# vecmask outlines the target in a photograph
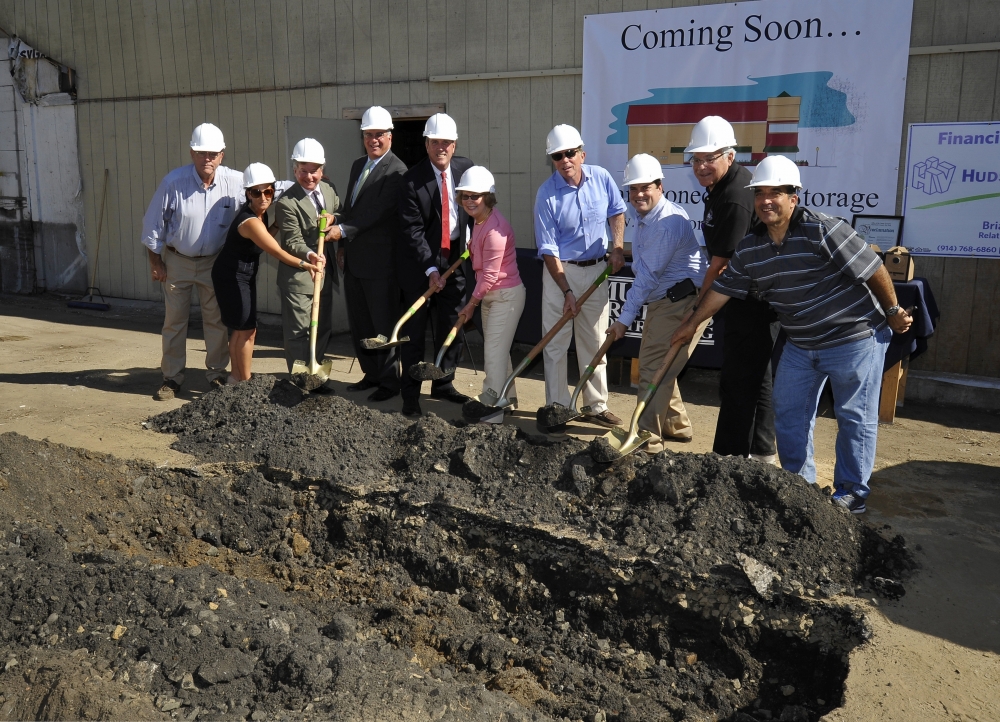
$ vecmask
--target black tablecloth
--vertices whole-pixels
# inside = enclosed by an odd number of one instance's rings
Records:
[[[887,370],[908,355],[912,361],[927,350],[928,340],[933,334],[940,314],[928,282],[926,278],[915,278],[908,282],[894,282],[897,303],[905,309],[914,308],[910,312],[914,318],[911,328],[903,335],[894,334],[886,355],[884,369]]]

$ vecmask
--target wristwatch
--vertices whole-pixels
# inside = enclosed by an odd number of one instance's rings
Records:
[[[885,314],[887,318],[894,316],[900,311],[900,305],[894,305],[887,309],[886,308]]]
[[[304,260],[300,260],[298,265],[300,269],[303,268],[304,268],[305,262]],[[897,309],[899,308],[897,307],[896,307]]]
[[[564,297],[573,291],[569,287],[563,291],[563,293]]]

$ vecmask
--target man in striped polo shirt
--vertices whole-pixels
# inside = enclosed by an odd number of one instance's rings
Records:
[[[674,333],[672,343],[688,341],[703,320],[717,313],[731,297],[767,300],[775,311],[789,339],[777,370],[773,395],[778,453],[782,467],[814,483],[813,432],[820,394],[828,379],[832,386],[838,428],[833,500],[853,513],[864,514],[874,460],[878,426],[877,414],[884,357],[893,332],[904,333],[913,321],[909,314],[898,307],[892,282],[880,259],[844,220],[799,207],[797,191],[802,188],[797,165],[783,156],[770,156],[757,165],[752,184],[757,216],[761,221],[739,245],[729,265],[700,302],[691,318]]]

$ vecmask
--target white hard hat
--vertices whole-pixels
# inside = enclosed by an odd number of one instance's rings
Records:
[[[245,170],[243,174],[243,187],[244,189],[263,184],[274,184],[276,179],[271,169],[266,165],[262,163],[251,163]]]
[[[190,144],[191,149],[195,151],[216,152],[222,151],[225,147],[225,143],[222,131],[216,126],[210,123],[203,123],[196,127],[192,134]]]
[[[721,116],[707,116],[698,122],[693,128],[690,143],[685,149],[684,153],[692,153],[713,152],[725,148],[735,148],[737,143],[732,125]]]
[[[325,164],[325,154],[323,146],[317,141],[311,138],[305,138],[297,142],[293,150],[291,158],[294,161],[308,163]]]
[[[361,122],[361,131],[373,129],[378,130],[390,130],[394,127],[390,113],[381,106],[372,106],[364,112]]]
[[[473,166],[464,172],[455,190],[476,193],[495,193],[495,182],[493,174],[486,168],[482,166]]]
[[[457,125],[454,120],[449,115],[442,113],[432,115],[426,122],[423,133],[423,137],[428,138],[455,141],[458,139]]]
[[[581,135],[577,129],[569,125],[561,124],[554,127],[548,134],[546,140],[546,154],[549,155],[558,152],[571,149],[580,148],[584,145]]]
[[[663,179],[662,167],[659,160],[648,154],[643,153],[633,156],[628,162],[625,169],[623,186],[646,184]]]
[[[746,187],[751,188],[761,186],[777,187],[784,186],[793,186],[800,189],[802,188],[798,166],[790,159],[781,155],[773,155],[765,158],[757,165],[751,183]]]

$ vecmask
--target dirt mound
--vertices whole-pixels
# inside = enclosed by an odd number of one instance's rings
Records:
[[[0,547],[0,582],[13,592],[0,599],[0,640],[11,664],[0,676],[0,692],[19,716],[99,718],[168,716],[187,719],[305,718],[402,720],[557,719],[579,720],[814,719],[840,704],[848,652],[870,633],[848,597],[885,589],[897,594],[912,562],[900,538],[887,539],[795,476],[755,462],[707,455],[635,454],[609,466],[597,465],[579,440],[555,444],[502,425],[451,425],[431,415],[413,423],[332,397],[307,397],[290,385],[265,376],[215,392],[147,423],[180,434],[175,446],[208,462],[193,469],[161,469],[7,435],[0,436]],[[94,698],[75,692],[100,677]],[[43,709],[43,700],[69,700],[53,713]]]

